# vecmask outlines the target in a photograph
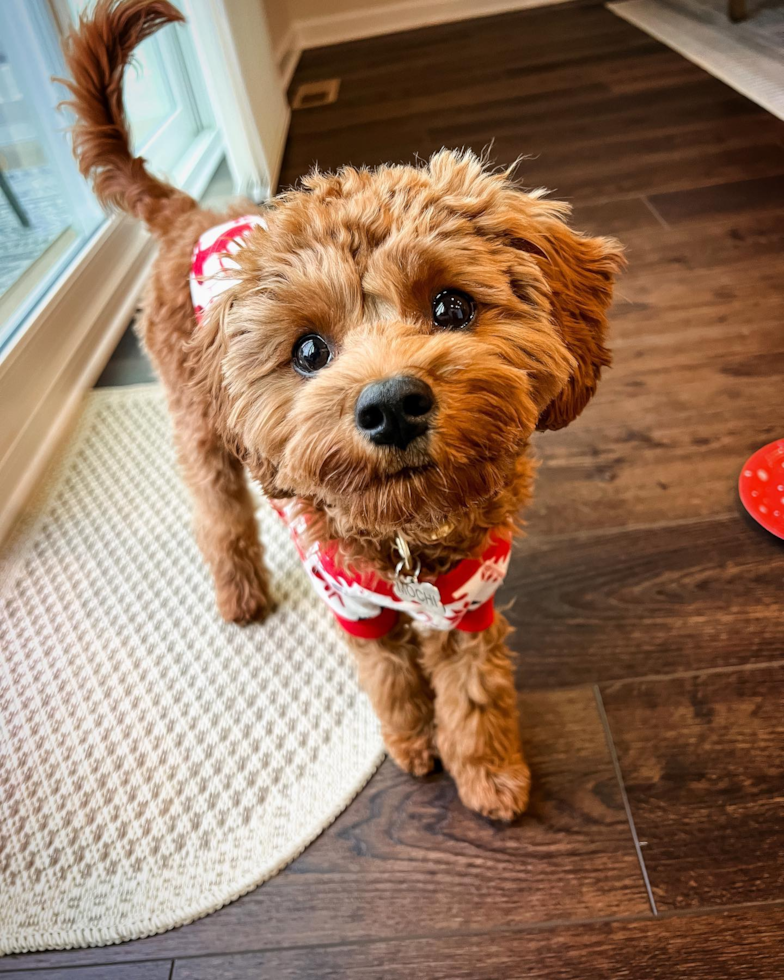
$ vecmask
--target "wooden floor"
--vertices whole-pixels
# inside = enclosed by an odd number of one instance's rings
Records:
[[[443,774],[416,782],[387,763],[338,821],[279,877],[213,916],[171,933],[116,947],[11,957],[0,962],[0,974],[36,968],[38,980],[321,980],[327,978],[410,980],[592,980],[782,980],[784,970],[784,547],[743,515],[737,500],[736,477],[750,451],[783,434],[784,124],[598,5],[547,8],[306,52],[294,82],[337,76],[343,81],[336,105],[294,113],[282,180],[291,183],[316,160],[324,167],[414,159],[445,145],[492,146],[499,162],[530,153],[522,168],[527,184],[548,186],[575,204],[576,222],[592,232],[614,232],[627,243],[630,268],[620,287],[614,318],[615,362],[592,405],[575,425],[536,442],[542,465],[527,539],[520,544],[503,597],[512,605],[524,737],[536,781],[531,811],[513,828],[497,827],[463,809]],[[146,368],[127,340],[103,378],[108,384],[143,379]]]

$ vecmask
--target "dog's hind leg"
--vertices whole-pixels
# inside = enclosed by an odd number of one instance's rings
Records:
[[[504,618],[496,612],[496,620],[487,631],[476,633],[453,632],[430,634],[423,645],[424,665],[435,691],[436,745],[445,767],[455,780],[461,800],[468,807],[492,818],[509,820],[525,810],[528,802],[530,775],[523,757],[518,726],[517,703],[509,652],[504,641],[509,629]]]
[[[433,768],[435,757],[433,747],[433,693],[419,663],[420,652],[419,639],[406,620],[401,619],[389,634],[381,639],[371,640],[351,637],[350,642],[357,660],[360,683],[368,695],[381,722],[384,740],[389,754],[403,770],[417,776],[425,775]]]
[[[175,437],[181,469],[192,499],[194,527],[200,550],[213,575],[218,609],[225,620],[240,623],[263,619],[271,607],[268,582],[252,499],[242,463],[229,452],[211,422],[209,406],[199,402],[197,395],[186,390],[170,394],[170,407],[175,429]]]

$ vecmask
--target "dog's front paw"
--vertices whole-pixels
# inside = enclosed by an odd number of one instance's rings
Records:
[[[413,736],[387,732],[383,736],[389,754],[399,767],[409,774],[422,777],[432,771],[435,763],[435,754],[433,750],[431,734],[427,733]]]
[[[274,608],[265,574],[254,569],[252,573],[246,575],[233,577],[216,587],[216,596],[219,612],[224,620],[242,625],[263,621]]]
[[[465,764],[453,773],[461,800],[469,808],[483,815],[496,820],[510,821],[525,811],[529,801],[530,785],[530,771],[523,761],[504,766],[491,766],[476,764]]]

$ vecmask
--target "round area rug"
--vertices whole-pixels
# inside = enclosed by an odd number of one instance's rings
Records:
[[[283,524],[261,500],[259,519],[279,608],[266,623],[243,628],[224,623],[217,614],[210,580],[191,533],[187,497],[178,476],[163,397],[155,385],[93,392],[72,438],[31,515],[3,555],[0,580],[0,952],[12,952],[110,944],[171,929],[217,909],[268,879],[293,859],[350,803],[382,759],[382,744],[374,713],[357,685],[352,660],[337,627],[313,593]]]

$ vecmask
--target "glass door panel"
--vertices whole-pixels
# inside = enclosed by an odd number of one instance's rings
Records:
[[[65,73],[60,47],[61,37],[90,5],[92,0],[0,0],[0,348],[22,323],[32,307],[106,219],[76,167],[67,135],[68,117],[56,108],[67,93],[50,78]],[[206,166],[217,166],[220,144],[188,26],[168,26],[141,44],[125,76],[125,101],[135,152],[145,156],[152,170],[169,178],[183,161],[204,160]]]
[[[4,294],[29,268],[73,223],[73,216],[60,182],[39,136],[34,108],[24,95],[0,40],[0,297]]]
[[[58,42],[53,24],[33,0],[23,5],[13,0],[0,0],[0,348],[30,299],[104,220],[101,212],[75,168],[63,131],[64,121],[55,108],[63,93],[51,80],[51,75],[62,71],[62,64],[51,58]]]

